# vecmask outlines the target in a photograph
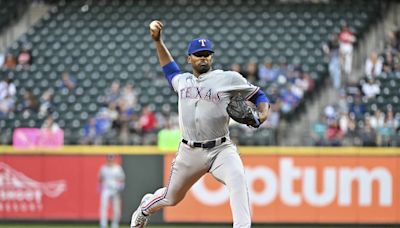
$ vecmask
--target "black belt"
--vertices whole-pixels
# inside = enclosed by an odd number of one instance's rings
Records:
[[[217,142],[217,140],[208,141],[204,143],[198,142],[193,142],[193,145],[190,145],[188,140],[182,139],[182,142],[190,146],[194,147],[205,148],[209,149],[215,147]],[[222,137],[224,138],[221,138],[221,144],[227,141],[226,137]]]

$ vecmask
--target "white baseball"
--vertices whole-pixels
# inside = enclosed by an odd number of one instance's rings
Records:
[[[159,22],[155,21],[152,21],[149,26],[151,30],[156,30],[157,28],[157,23]]]

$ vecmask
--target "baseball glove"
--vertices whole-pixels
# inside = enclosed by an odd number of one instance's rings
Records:
[[[245,100],[242,96],[236,96],[231,98],[231,100],[226,109],[229,116],[237,122],[251,126],[257,128],[260,126],[260,121],[257,110],[256,110],[247,104]]]

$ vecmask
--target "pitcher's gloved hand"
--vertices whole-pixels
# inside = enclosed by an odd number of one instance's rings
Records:
[[[241,96],[236,96],[231,98],[231,100],[226,109],[229,116],[236,121],[243,124],[257,128],[261,125],[260,118],[259,119],[258,111],[247,104],[245,99]]]

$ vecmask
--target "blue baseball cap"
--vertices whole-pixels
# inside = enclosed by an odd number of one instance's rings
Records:
[[[203,38],[195,38],[197,39],[193,39],[189,44],[188,49],[188,55],[190,55],[197,52],[202,51],[208,51],[214,53],[213,49],[212,51],[212,46],[213,46],[211,41],[207,39]]]

